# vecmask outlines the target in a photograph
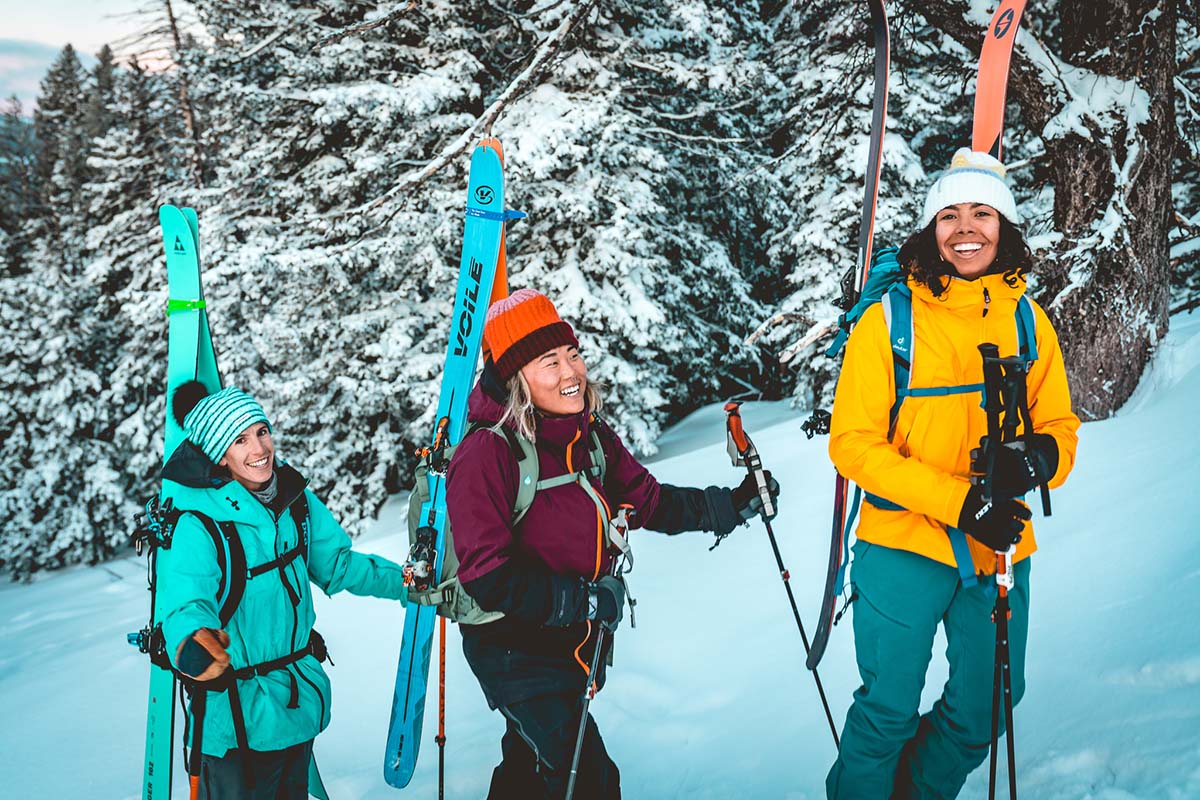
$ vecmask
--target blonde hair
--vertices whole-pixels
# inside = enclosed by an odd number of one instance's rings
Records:
[[[534,405],[528,383],[519,371],[506,383],[508,398],[503,415],[499,424],[505,426],[511,419],[518,433],[531,442],[536,442],[537,418],[542,412]],[[586,408],[592,412],[598,412],[604,407],[601,392],[603,385],[587,378],[585,389],[585,398]]]

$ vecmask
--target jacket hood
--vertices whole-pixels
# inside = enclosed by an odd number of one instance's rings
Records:
[[[202,489],[219,488],[232,479],[229,473],[215,464],[190,440],[184,439],[167,460],[161,471],[161,477],[190,488]]]

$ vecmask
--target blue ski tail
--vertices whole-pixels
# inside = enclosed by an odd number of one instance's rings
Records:
[[[461,439],[466,425],[467,399],[473,384],[481,347],[484,321],[496,274],[505,219],[503,174],[499,155],[493,147],[478,146],[472,154],[463,245],[437,413],[437,426],[431,445],[433,463],[437,463],[439,451]],[[435,607],[414,604],[407,607],[384,762],[384,778],[392,787],[403,788],[411,781],[418,757],[434,636]],[[440,576],[445,544],[443,532],[446,524],[445,474],[429,469],[430,500],[421,509],[423,523],[437,530],[436,547],[435,582]]]

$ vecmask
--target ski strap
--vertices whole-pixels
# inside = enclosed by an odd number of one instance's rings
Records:
[[[493,221],[506,222],[510,220],[525,218],[526,214],[524,212],[512,210],[507,210],[500,212],[491,211],[475,207],[469,206],[466,209],[466,217],[480,218]]]
[[[165,313],[168,317],[173,313],[186,311],[206,309],[206,301],[203,299],[194,299],[188,300],[169,298],[167,308]]]

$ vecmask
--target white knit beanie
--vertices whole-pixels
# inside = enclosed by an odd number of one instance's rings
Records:
[[[924,204],[922,227],[929,224],[943,208],[961,203],[979,203],[992,206],[1013,224],[1021,223],[1014,198],[1006,182],[1006,169],[1003,163],[986,153],[976,151],[963,147],[956,152],[948,169],[932,186]]]

